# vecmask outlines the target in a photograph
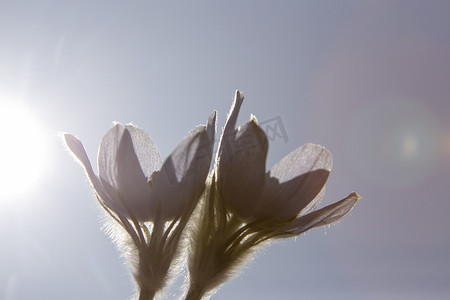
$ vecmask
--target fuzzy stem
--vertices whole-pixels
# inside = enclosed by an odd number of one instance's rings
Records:
[[[191,286],[185,298],[185,300],[201,300],[205,292],[201,289],[199,289],[195,287]]]
[[[146,288],[141,288],[140,291],[139,296],[139,300],[152,300],[154,297],[156,293],[156,291],[152,291]]]
[[[190,280],[188,292],[185,299],[190,300],[200,300],[205,294],[213,291],[227,279],[228,275],[233,267],[240,263],[245,255],[247,249],[238,252],[228,251],[227,250],[235,240],[236,230],[239,230],[241,224],[239,220],[228,214],[220,199],[217,190],[214,172],[210,182],[207,188],[203,202],[203,206],[200,212],[197,229],[195,233],[196,238],[193,241],[189,265]],[[245,237],[245,229],[243,234]]]
[[[165,275],[160,277],[155,275],[155,270],[151,267],[156,267],[157,271],[159,266],[155,266],[154,264],[149,263],[146,259],[141,256],[137,274],[136,278],[139,290],[139,300],[152,300],[154,297],[157,291],[163,287],[164,283],[162,279],[166,276]]]
[[[254,247],[271,237],[279,235],[279,224],[273,220],[267,219],[258,220],[250,223],[246,223],[236,216],[228,211],[223,202],[216,188],[215,174],[213,173],[212,177],[208,185],[202,201],[202,207],[198,216],[198,227],[195,228],[194,235],[191,246],[191,253],[189,259],[189,274],[190,278],[189,289],[186,296],[186,300],[200,300],[204,295],[212,292],[216,289],[223,283],[230,278],[233,270],[244,264],[253,251]]]

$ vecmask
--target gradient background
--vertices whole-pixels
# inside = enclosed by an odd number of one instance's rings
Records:
[[[148,131],[165,158],[191,128],[204,121],[213,109],[219,110],[219,129],[223,124],[235,90],[240,89],[246,96],[239,123],[246,121],[252,112],[261,121],[280,116],[289,140],[273,139],[269,150],[268,167],[305,142],[321,143],[333,153],[335,163],[327,187],[325,204],[339,200],[354,190],[364,197],[343,221],[329,228],[316,229],[298,238],[275,243],[263,249],[240,275],[221,287],[212,299],[446,299],[450,296],[450,201],[449,197],[450,157],[450,1],[267,1],[206,1],[185,3],[142,1],[2,1],[0,8],[0,99],[20,102],[32,111],[44,133],[46,147],[45,166],[36,185],[25,194],[0,199],[0,299],[126,299],[132,295],[132,284],[127,270],[107,235],[102,232],[99,209],[83,171],[65,151],[57,132],[65,131],[75,134],[83,141],[91,160],[95,162],[99,141],[114,121],[131,122]],[[179,291],[177,284],[168,291],[167,299],[175,298]],[[33,171],[24,169],[23,180]],[[35,155],[31,144],[29,155]]]

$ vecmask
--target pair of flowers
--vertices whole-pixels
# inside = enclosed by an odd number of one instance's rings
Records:
[[[129,254],[140,299],[152,299],[155,294],[166,285],[174,259],[180,254],[180,242],[184,235],[190,244],[188,260],[189,284],[186,299],[199,299],[213,291],[232,275],[234,271],[259,244],[271,238],[295,236],[312,228],[333,223],[339,220],[353,208],[360,197],[354,192],[344,199],[321,209],[315,210],[323,199],[325,183],[331,170],[332,159],[330,152],[321,146],[307,144],[298,148],[285,157],[267,172],[265,165],[268,148],[268,139],[254,117],[240,127],[236,128],[238,114],[244,98],[238,90],[221,136],[213,171],[209,174],[213,154],[216,123],[216,111],[210,115],[206,125],[198,126],[188,134],[163,163],[155,145],[147,133],[134,126],[117,124],[105,134],[101,143],[98,156],[99,175],[95,174],[81,142],[71,134],[64,135],[67,146],[84,167],[101,205],[128,234],[132,241],[125,250]],[[192,226],[185,228],[189,221]]]

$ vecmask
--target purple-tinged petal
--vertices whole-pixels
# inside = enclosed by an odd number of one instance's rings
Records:
[[[308,143],[294,150],[273,166],[270,171],[270,175],[278,179],[282,183],[292,179],[298,176],[317,169],[323,169],[331,171],[332,163],[332,157],[330,152],[325,147]]]
[[[111,129],[106,132],[101,142],[98,155],[98,162],[99,176],[113,187],[117,187],[116,176],[116,168],[115,164],[120,141],[122,137],[124,130],[127,129],[133,142],[134,151],[138,159],[143,172],[147,178],[150,177],[153,172],[159,170],[162,163],[162,159],[156,146],[152,140],[146,132],[132,125],[127,125],[125,126],[117,122]]]
[[[277,180],[271,180],[265,185],[264,190],[262,203],[266,203],[267,207],[275,205],[268,205],[272,202],[278,202],[278,208],[271,214],[278,219],[287,219],[295,216],[317,196],[324,186],[328,177],[332,164],[332,157],[330,152],[322,146],[311,144],[306,144],[293,151],[272,167],[268,175]]]
[[[158,206],[162,218],[169,220],[177,217],[183,209],[190,207],[199,197],[203,191],[210,166],[212,155],[210,140],[208,133],[205,126],[200,126],[194,130],[181,142],[164,162],[160,172],[156,174],[153,182],[151,191],[152,195],[152,210],[156,210]]]
[[[106,197],[101,199],[106,206],[111,209],[116,213],[120,213],[123,217],[128,217],[127,209],[122,202],[117,190],[116,187],[111,186],[107,181],[100,177],[99,178],[100,182],[101,182],[105,192]]]
[[[326,188],[326,186],[324,186],[317,196],[310,202],[309,202],[307,206],[303,208],[299,214],[299,216],[303,216],[315,210],[316,210],[323,200]]]
[[[296,234],[300,234],[310,229],[334,223],[338,221],[343,218],[346,214],[350,212],[354,206],[361,197],[356,193],[352,193],[344,199],[335,203],[301,217],[293,221],[286,230],[287,232],[291,232]]]
[[[81,141],[74,136],[70,134],[64,134],[64,137],[66,144],[75,157],[81,162],[93,187],[102,200],[107,202],[108,200],[107,194],[104,189],[98,177],[94,172],[91,164]]]
[[[102,139],[99,149],[98,156],[98,165],[99,177],[103,180],[107,182],[111,187],[117,188],[116,175],[116,163],[117,151],[125,126],[117,122],[112,128],[107,131]]]
[[[133,146],[143,172],[148,179],[154,172],[160,170],[163,162],[161,156],[157,147],[147,132],[135,126],[131,125],[126,125],[125,128],[129,131],[131,138],[133,142]]]
[[[242,218],[247,219],[253,216],[258,206],[260,197],[263,189],[265,178],[265,165],[268,149],[268,140],[263,130],[257,125],[255,120],[250,120],[237,130],[235,136],[222,141],[222,151],[218,161],[217,177],[218,189],[223,201],[228,207],[232,211]]]
[[[140,163],[136,155],[130,133],[126,127],[122,135],[117,152],[115,167],[115,179],[117,192],[123,203],[134,216],[141,220],[147,220],[151,219],[149,207],[150,197],[150,187],[146,177],[142,170]]]

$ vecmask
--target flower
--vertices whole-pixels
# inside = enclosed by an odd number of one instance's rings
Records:
[[[236,129],[236,121],[244,98],[237,90],[234,102],[222,134],[217,157],[217,188],[223,202],[230,211],[248,223],[260,220],[271,220],[282,224],[280,233],[290,233],[299,234],[309,229],[338,221],[351,210],[360,197],[355,193],[336,203],[316,211],[312,212],[319,205],[323,198],[325,189],[325,184],[332,167],[332,157],[330,152],[322,146],[311,144],[306,144],[294,150],[275,165],[267,173],[265,165],[268,149],[268,141],[266,135],[253,116],[247,123]]]
[[[98,154],[98,165],[99,175],[95,174],[82,144],[76,137],[70,134],[64,134],[66,145],[83,166],[92,185],[99,198],[106,207],[123,216],[129,218],[135,217],[138,221],[153,221],[157,215],[164,220],[171,220],[180,215],[185,207],[198,199],[204,189],[205,181],[209,171],[214,142],[215,124],[215,112],[208,119],[208,126],[199,126],[193,130],[189,134],[175,149],[163,163],[157,147],[146,132],[132,125],[124,125],[117,123],[106,133],[101,142]]]
[[[236,90],[235,98],[222,133],[217,153],[215,168],[208,182],[196,223],[192,231],[188,263],[189,275],[189,288],[185,299],[192,300],[210,296],[220,285],[233,276],[238,267],[244,263],[260,244],[272,238],[289,237],[300,234],[312,228],[336,222],[349,212],[360,197],[355,193],[350,194],[347,198],[321,209],[315,210],[322,200],[325,190],[324,186],[331,169],[332,160],[330,152],[321,146],[307,144],[298,148],[284,158],[267,172],[265,167],[268,148],[267,136],[257,123],[256,118],[252,116],[248,122],[236,129],[237,119],[244,97]]]
[[[82,164],[102,206],[132,239],[123,241],[113,238],[129,260],[140,299],[151,299],[166,285],[174,271],[169,272],[172,262],[180,252],[179,243],[184,229],[192,214],[205,187],[205,183],[210,167],[214,144],[216,113],[212,112],[206,126],[197,126],[188,134],[163,163],[155,145],[146,132],[132,125],[115,124],[104,136],[100,145],[98,157],[98,165],[99,175],[95,174],[82,144],[76,137],[70,134],[64,134],[66,144],[73,154]]]

